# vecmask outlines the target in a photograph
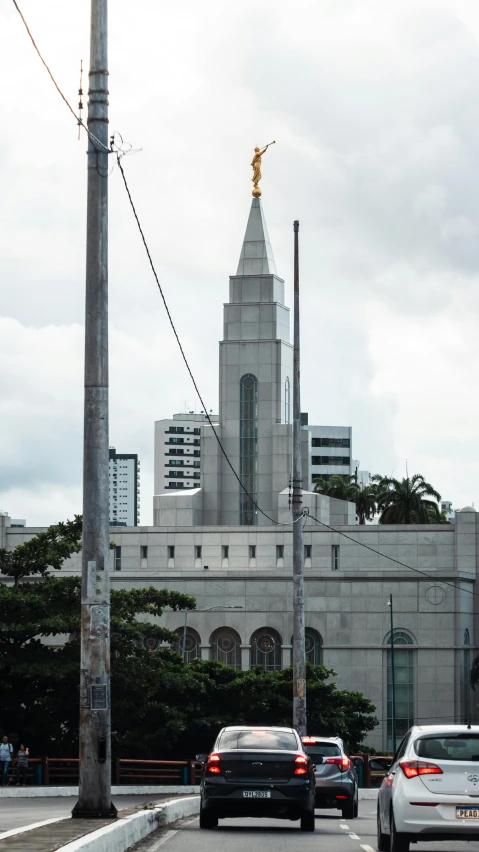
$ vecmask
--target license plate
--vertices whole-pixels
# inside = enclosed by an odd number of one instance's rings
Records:
[[[264,799],[271,798],[271,791],[243,791],[243,797],[248,798]]]
[[[456,807],[456,819],[466,819],[479,820],[479,808],[470,808]]]

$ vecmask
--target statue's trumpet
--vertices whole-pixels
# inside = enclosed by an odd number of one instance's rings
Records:
[[[275,140],[274,140],[270,143],[267,144],[269,145],[264,146],[265,151],[270,145],[275,144]]]

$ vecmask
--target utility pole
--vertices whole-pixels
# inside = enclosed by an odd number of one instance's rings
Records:
[[[111,801],[110,627],[109,465],[108,415],[108,108],[107,31],[107,0],[91,0],[91,21],[88,119],[89,140],[88,147],[85,346],[83,509],[80,702],[79,799],[72,812],[72,817],[85,818],[116,817],[117,812]]]
[[[390,594],[388,605],[390,609],[390,619],[391,653],[391,663],[392,685],[392,740],[393,752],[396,753],[396,723],[395,678],[394,635],[393,603],[392,594]]]
[[[292,487],[293,545],[293,618],[294,622],[293,639],[293,724],[301,737],[307,734],[306,695],[305,627],[304,616],[304,579],[303,572],[304,558],[302,518],[302,476],[301,431],[300,376],[300,327],[299,304],[299,268],[298,245],[299,221],[294,221],[294,349],[293,372],[293,474]]]

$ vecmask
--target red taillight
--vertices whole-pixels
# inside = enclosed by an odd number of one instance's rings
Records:
[[[324,763],[329,764],[333,764],[338,766],[341,772],[346,771],[350,766],[350,759],[346,757],[333,757],[325,759]]]
[[[308,760],[305,756],[301,755],[296,755],[295,761],[296,767],[294,771],[294,775],[306,775],[308,772],[307,766],[308,764]]]
[[[208,756],[206,767],[206,771],[211,774],[220,774],[221,772],[220,766],[218,765],[220,762],[220,757],[217,753],[213,753]]]
[[[403,772],[408,779],[422,775],[443,774],[442,768],[432,763],[421,761],[407,760],[409,761],[400,761],[399,764]]]

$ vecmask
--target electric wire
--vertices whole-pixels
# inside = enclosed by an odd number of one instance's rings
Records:
[[[348,539],[354,543],[370,551],[375,554],[391,561],[410,571],[420,574],[428,579],[438,582],[451,587],[455,590],[458,588],[457,583],[461,582],[460,580],[452,582],[443,580],[417,568],[415,568],[391,556],[387,555],[341,531],[320,520],[310,513],[308,509],[304,507],[303,512],[303,517],[309,517],[317,523],[331,531]],[[459,589],[479,598],[479,594],[466,587],[459,586]]]

